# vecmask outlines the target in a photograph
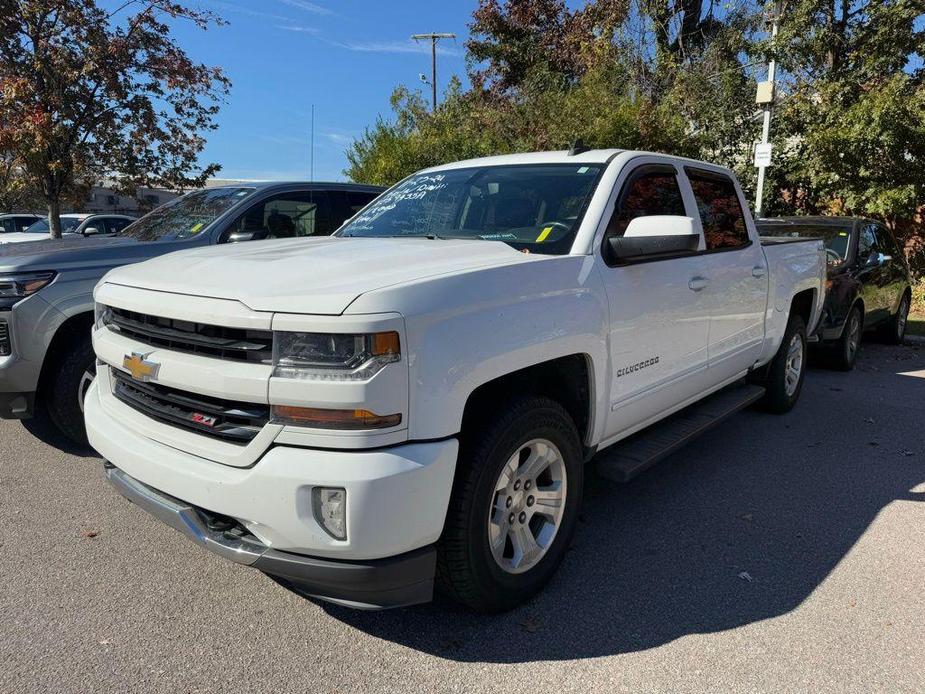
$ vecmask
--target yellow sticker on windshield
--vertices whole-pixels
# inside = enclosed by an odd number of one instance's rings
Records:
[[[203,228],[203,223],[198,223],[191,227],[190,232],[192,233],[196,233],[201,230],[202,226]]]
[[[549,227],[544,228],[535,241],[538,243],[545,241],[552,231],[553,227],[549,225]]]
[[[844,232],[839,232],[839,236],[845,237],[848,236],[848,233],[843,231]]]

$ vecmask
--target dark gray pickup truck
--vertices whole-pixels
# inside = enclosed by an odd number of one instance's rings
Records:
[[[40,408],[65,435],[79,443],[86,442],[82,411],[84,396],[96,373],[89,332],[94,320],[92,290],[109,269],[195,246],[309,236],[329,235],[384,190],[379,187],[353,184],[272,182],[240,184],[197,190],[170,202],[128,226],[115,237],[63,239],[0,246],[0,418],[29,418]]]

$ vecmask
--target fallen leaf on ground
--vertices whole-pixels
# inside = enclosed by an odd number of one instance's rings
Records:
[[[744,580],[748,582],[752,582],[753,578],[751,576],[747,571],[744,571],[738,574],[739,578]]]

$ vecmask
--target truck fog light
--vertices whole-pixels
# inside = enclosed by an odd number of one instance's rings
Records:
[[[346,490],[341,488],[331,488],[317,487],[312,490],[313,504],[313,513],[316,520],[332,537],[338,540],[346,540]]]

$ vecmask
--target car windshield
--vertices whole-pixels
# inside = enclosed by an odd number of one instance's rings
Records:
[[[760,234],[765,236],[799,238],[816,238],[824,240],[828,265],[838,265],[844,262],[849,252],[851,239],[852,227],[851,223],[841,224],[833,224],[787,223],[781,224],[773,223],[767,224],[758,224]]]
[[[397,184],[364,209],[338,232],[338,236],[373,237],[414,237],[493,240],[507,243],[516,249],[547,254],[563,254],[568,252],[604,165],[554,164],[475,167],[417,174]]]
[[[223,213],[242,200],[253,194],[254,188],[236,187],[222,187],[195,191],[175,199],[145,215],[119,232],[117,236],[131,238],[140,241],[179,240],[197,236]]]
[[[62,233],[75,232],[83,220],[80,218],[62,216],[60,219]],[[49,223],[47,218],[42,218],[27,227],[24,231],[28,233],[48,233],[50,229]]]

